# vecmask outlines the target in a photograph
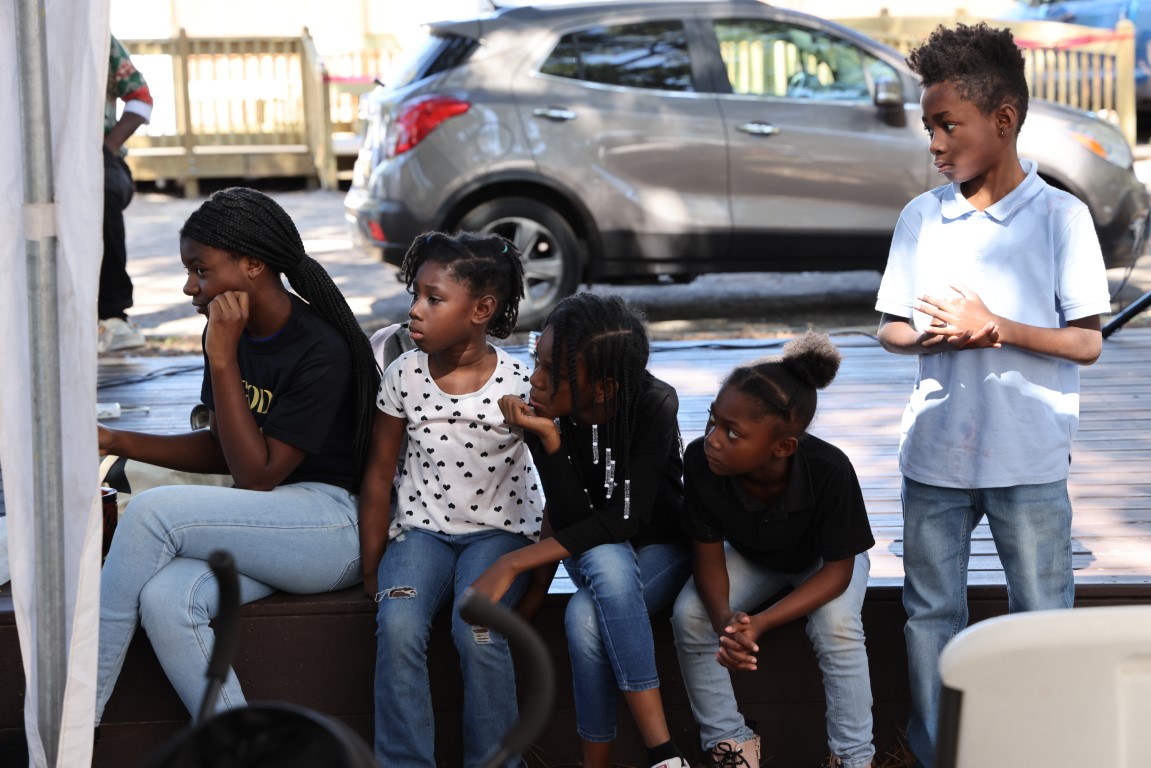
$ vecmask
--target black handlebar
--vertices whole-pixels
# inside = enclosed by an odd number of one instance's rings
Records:
[[[549,653],[537,632],[520,616],[501,604],[494,603],[468,588],[459,601],[458,610],[466,620],[498,631],[507,638],[514,657],[520,660],[524,665],[527,688],[517,724],[503,737],[501,744],[482,764],[482,768],[496,768],[505,763],[512,756],[523,752],[544,726],[551,713],[555,690],[554,672]]]
[[[237,643],[239,610],[239,584],[234,559],[228,551],[218,550],[209,555],[208,563],[217,580],[219,591],[219,605],[216,623],[215,639],[207,671],[208,687],[196,722],[204,722],[214,714],[218,694],[227,676]]]

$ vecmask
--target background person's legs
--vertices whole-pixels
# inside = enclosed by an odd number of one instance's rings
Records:
[[[127,270],[126,233],[123,213],[134,195],[134,184],[130,171],[122,158],[104,148],[104,168],[105,174],[104,195],[103,239],[104,247],[99,282],[98,309],[99,327],[98,352],[107,352],[144,346],[145,341],[141,332],[127,321],[126,310],[133,305],[133,285]]]

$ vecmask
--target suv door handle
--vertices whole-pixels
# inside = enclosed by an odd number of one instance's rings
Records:
[[[738,126],[737,130],[750,134],[755,135],[769,136],[778,134],[782,131],[777,127],[769,123],[755,121],[743,124]]]
[[[561,121],[571,120],[577,118],[577,113],[571,110],[560,107],[549,107],[547,108],[537,108],[532,111],[532,115],[538,117],[542,117],[550,120]]]

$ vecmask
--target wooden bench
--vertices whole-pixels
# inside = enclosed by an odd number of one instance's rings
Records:
[[[288,701],[338,717],[371,742],[373,717],[372,684],[376,645],[373,603],[356,588],[319,596],[274,595],[243,608],[235,667],[250,701]],[[826,754],[823,690],[815,660],[800,621],[775,631],[764,643],[760,671],[735,675],[736,689],[744,715],[755,721],[774,766],[816,765]],[[93,765],[130,768],[190,719],[159,667],[144,634],[138,633],[104,718]],[[874,698],[875,742],[881,754],[898,751],[908,708],[907,678],[902,628],[904,617],[898,587],[871,587],[864,608]],[[563,623],[566,594],[551,594],[534,623],[551,651],[557,674],[557,701],[544,732],[537,738],[528,763],[538,766],[575,765],[580,757]],[[430,670],[437,722],[436,752],[440,765],[460,765],[462,684],[445,614],[439,617],[430,641]],[[698,736],[679,672],[666,611],[653,620],[665,705],[674,740],[691,756],[697,750]],[[23,677],[9,592],[0,592],[0,672],[5,684],[0,687],[0,739],[22,725]],[[1145,603],[1151,596],[1151,586],[1128,585],[1094,585],[1080,589],[1078,606],[1095,606]],[[621,700],[616,761],[630,765],[642,765],[642,745]],[[972,621],[1006,613],[1005,589],[987,586],[970,588]]]

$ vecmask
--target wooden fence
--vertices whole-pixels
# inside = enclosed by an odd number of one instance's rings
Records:
[[[957,23],[975,24],[983,20],[994,27],[1009,27],[1024,54],[1031,96],[1090,111],[1115,122],[1131,146],[1136,140],[1135,59],[1135,28],[1130,20],[1123,20],[1112,30],[1047,21],[1000,21],[963,16],[937,17],[895,17],[884,13],[878,16],[835,20],[904,53],[918,45],[939,25],[952,26]]]
[[[187,36],[183,29],[175,39],[123,39],[138,68],[144,73],[156,101],[152,122],[128,140],[128,160],[137,181],[172,180],[182,185],[186,195],[197,196],[200,178],[255,178],[273,176],[304,176],[326,188],[336,188],[339,178],[334,140],[355,132],[359,94],[371,88],[378,73],[390,61],[393,50],[367,51],[321,60],[306,29],[300,37],[235,38]]]

